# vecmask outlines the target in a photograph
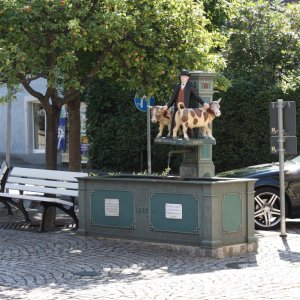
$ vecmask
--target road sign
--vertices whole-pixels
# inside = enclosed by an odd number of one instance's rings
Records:
[[[270,146],[271,154],[278,154],[280,149],[279,138],[280,133],[279,132],[280,123],[282,127],[282,131],[283,153],[286,154],[297,154],[297,148],[296,125],[296,103],[293,101],[282,101],[280,98],[281,121],[279,118],[279,102],[271,102],[269,107],[270,117],[270,132],[271,136],[270,141]]]
[[[135,97],[134,99],[135,105],[137,109],[143,112],[147,112],[147,107],[148,101],[149,99],[150,106],[153,106],[155,101],[154,97],[151,96],[150,98],[145,96],[141,97]]]
[[[284,101],[283,104],[283,135],[286,136],[296,136],[296,105],[295,101]],[[273,135],[277,136],[278,134],[278,106],[277,102],[271,102],[269,107],[270,117],[270,134]]]
[[[289,154],[294,155],[292,154],[297,154],[297,137],[295,136],[284,136],[284,154]],[[278,139],[279,141],[279,136],[271,136],[270,141],[271,154],[278,154],[279,144]]]

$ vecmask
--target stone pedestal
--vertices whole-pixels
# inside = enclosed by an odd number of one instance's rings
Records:
[[[182,157],[182,161],[180,166],[179,171],[181,177],[213,177],[215,174],[215,167],[211,159],[211,152],[207,153],[206,151],[211,149],[211,145],[198,145],[200,146],[193,147],[189,150],[193,150],[190,152],[184,153]]]
[[[213,177],[215,174],[215,168],[211,158],[212,154],[212,145],[216,145],[215,141],[208,139],[201,139],[203,138],[185,140],[180,138],[181,139],[165,138],[155,138],[154,141],[155,143],[164,144],[168,144],[172,145],[179,146],[183,153],[182,156],[182,160],[179,171],[181,177]]]

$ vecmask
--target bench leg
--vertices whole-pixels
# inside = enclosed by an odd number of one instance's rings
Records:
[[[57,207],[60,209],[72,218],[75,224],[75,230],[77,230],[79,226],[79,222],[77,217],[75,213],[74,206],[73,206],[68,209],[66,209],[63,205],[57,204]]]
[[[9,215],[13,215],[11,208],[11,207],[8,203],[8,202],[2,199],[0,199],[0,201],[4,206],[5,204],[5,208],[6,207],[8,211],[7,214]]]
[[[26,222],[30,222],[30,219],[28,213],[25,208],[23,204],[23,200],[19,199],[19,201],[13,201],[12,198],[5,198],[8,203],[18,208],[23,214]],[[17,200],[17,196],[16,194],[16,198]]]
[[[74,210],[74,208],[73,206],[68,209],[63,206],[63,205],[55,203],[41,202],[41,204],[43,207],[44,208],[42,220],[40,230],[41,232],[45,232],[46,230],[46,219],[47,211],[48,211],[50,207],[56,207],[60,209],[72,218],[75,224],[75,230],[77,230],[79,225],[79,222]]]

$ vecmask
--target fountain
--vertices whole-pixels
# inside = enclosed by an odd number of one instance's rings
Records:
[[[169,154],[169,159],[174,152],[183,156],[179,176],[116,175],[99,176],[79,178],[79,234],[139,241],[144,241],[182,249],[187,247],[201,256],[220,257],[243,254],[257,251],[257,242],[254,233],[254,187],[255,179],[232,179],[215,177],[215,169],[212,160],[212,146],[216,141],[198,138],[187,140],[156,138],[155,143],[175,145],[181,149]],[[206,101],[211,101],[213,93],[212,82],[217,74],[198,71],[193,71],[190,79],[201,96]]]

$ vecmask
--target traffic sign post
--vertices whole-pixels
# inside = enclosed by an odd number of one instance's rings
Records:
[[[284,158],[284,154],[296,154],[297,152],[296,124],[296,104],[292,101],[284,103],[282,99],[278,99],[277,102],[270,102],[270,130],[271,136],[270,140],[271,152],[273,154],[278,153],[279,157],[279,168],[280,190],[280,204],[281,226],[281,230],[280,237],[287,237],[286,231],[285,214],[285,201]]]
[[[147,159],[148,171],[148,175],[151,175],[152,172],[151,167],[151,122],[150,110],[152,106],[153,106],[155,101],[154,97],[148,97],[144,96],[140,98],[139,97],[135,97],[134,99],[135,105],[137,109],[143,112],[147,112]]]
[[[279,149],[278,147],[279,157],[280,179],[280,199],[281,227],[281,232],[280,236],[282,237],[286,237],[287,236],[286,232],[285,213],[285,196],[284,175],[284,148],[283,127],[283,101],[282,99],[278,99],[278,143]]]
[[[147,102],[147,137],[147,153],[148,171],[148,175],[150,175],[152,174],[151,165],[151,134],[150,113],[151,106],[150,105],[150,97]]]

